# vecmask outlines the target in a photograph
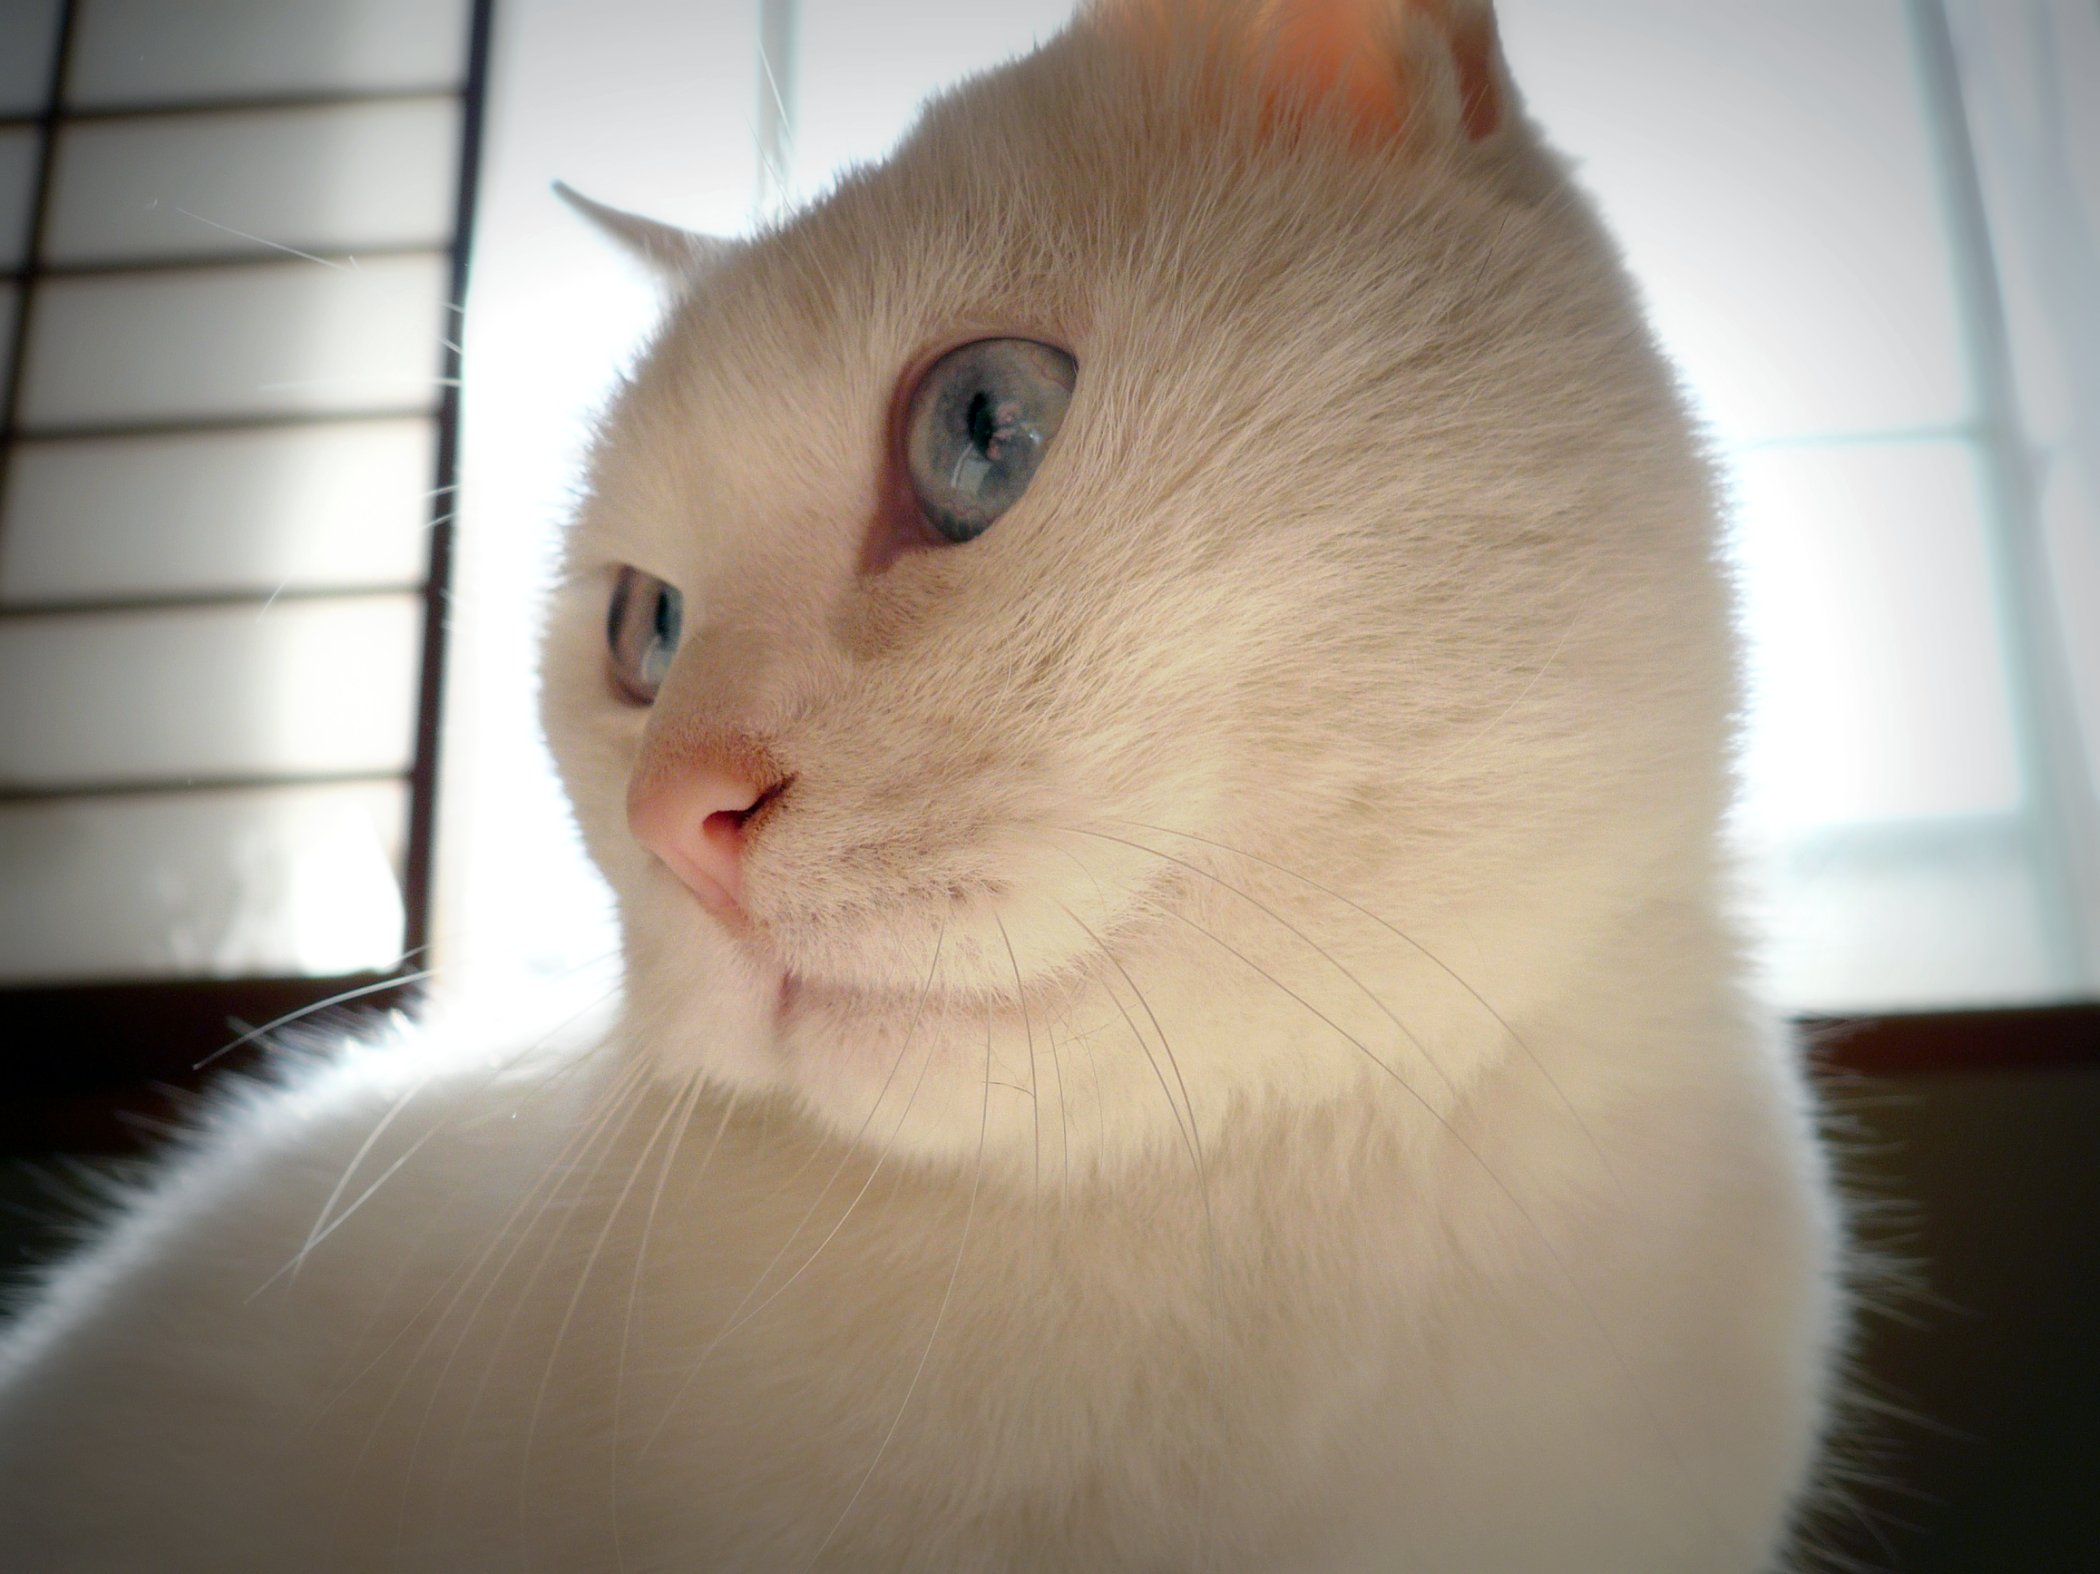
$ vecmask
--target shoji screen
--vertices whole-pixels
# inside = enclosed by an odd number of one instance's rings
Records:
[[[414,966],[427,915],[443,592],[449,563],[456,346],[487,7],[463,0],[10,0],[0,17],[0,344],[0,870],[0,1027],[18,1092],[91,1096],[99,1082],[177,1073],[257,1022]]]
[[[2099,379],[2091,374],[2100,288],[2092,251],[2098,173],[2091,86],[2100,63],[2100,10],[2077,0],[1764,0],[1754,5],[1500,0],[1517,75],[1614,223],[1727,473],[1734,503],[1731,555],[1744,598],[1752,687],[1740,822],[1775,993],[1808,1010],[1879,1013],[2091,999],[2100,988],[2100,691],[2088,672],[2100,610]]]

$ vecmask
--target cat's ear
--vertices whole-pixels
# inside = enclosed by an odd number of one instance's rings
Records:
[[[553,182],[554,194],[654,273],[676,287],[684,284],[705,273],[728,247],[728,242],[686,230],[587,198],[561,181]]]
[[[1486,143],[1515,118],[1516,100],[1500,47],[1492,0],[1094,0],[1091,14],[1145,49],[1185,56],[1192,51],[1231,68],[1230,74],[1260,93],[1267,125],[1295,119],[1302,113],[1339,113],[1362,141]]]

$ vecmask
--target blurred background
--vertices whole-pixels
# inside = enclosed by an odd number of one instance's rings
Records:
[[[535,607],[595,410],[656,319],[656,288],[549,196],[549,182],[716,235],[746,233],[894,143],[926,93],[1054,33],[1072,6],[1051,0],[0,0],[0,1005],[10,1250],[33,1256],[39,1167],[51,1153],[136,1150],[205,1062],[254,1063],[267,1023],[339,996],[371,1008],[406,1000],[429,971],[502,990],[604,986],[612,941],[603,892],[581,861],[532,723]],[[2090,1483],[2100,1465],[2094,1138],[2100,1107],[2100,149],[2100,0],[1499,0],[1505,44],[1530,106],[1607,211],[1726,472],[1753,692],[1736,829],[1769,990],[1809,1024],[1866,1193],[1899,1201],[1872,1225],[1931,1285],[1869,1328],[1874,1391],[1917,1418],[1880,1420],[1843,1549],[1867,1566],[1906,1570],[2100,1569]]]

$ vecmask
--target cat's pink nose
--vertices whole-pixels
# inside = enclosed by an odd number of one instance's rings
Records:
[[[760,806],[777,794],[785,783],[761,784],[733,770],[693,762],[676,768],[638,771],[628,787],[627,812],[631,832],[687,886],[708,910],[722,917],[740,916],[743,891],[741,871],[746,825]]]

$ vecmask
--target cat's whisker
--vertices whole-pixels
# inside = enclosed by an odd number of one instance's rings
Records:
[[[895,1415],[856,1487],[804,1568],[804,1574],[817,1565],[860,1499],[892,1441],[921,1379],[947,1313],[968,1245],[982,1179],[989,1117],[992,1053],[992,1022],[988,1013],[986,1023],[985,1067],[979,1138],[969,1195],[953,1264],[931,1330]]]
[[[1046,1033],[1046,1048],[1051,1058],[1058,1099],[1060,1136],[1060,1219],[1068,1217],[1071,1173],[1069,1109],[1062,1069],[1061,1056],[1057,1048],[1054,1025]]]
[[[324,1414],[346,1391],[352,1370],[360,1367],[360,1355],[382,1318],[393,1304],[395,1296],[441,1224],[453,1216],[457,1200],[456,1194],[424,1219],[413,1242],[397,1255],[393,1273],[384,1292],[374,1297],[370,1309],[353,1338],[345,1342],[343,1360],[325,1386],[331,1396],[321,1409]],[[385,1347],[390,1349],[399,1339],[399,1332]]]
[[[644,1065],[643,1070],[594,1120],[594,1134],[575,1160],[581,1166],[592,1150],[602,1148],[581,1173],[564,1175],[561,1180],[572,1183],[571,1203],[581,1200],[596,1181],[634,1117],[648,1106],[648,1094],[656,1080]],[[512,1294],[510,1311],[489,1346],[489,1358],[462,1415],[443,1479],[448,1483],[453,1477],[501,1355],[532,1298],[532,1292],[562,1239],[561,1230],[551,1230],[524,1283]],[[487,1290],[463,1328],[470,1331],[488,1294],[499,1284],[518,1248],[537,1233],[562,1190],[559,1183],[547,1192],[511,1253],[490,1280]]]
[[[758,53],[762,77],[778,118],[777,122],[783,144],[788,143],[794,118],[786,102],[773,69],[769,51],[762,47]]]
[[[450,1369],[488,1298],[527,1237],[512,1238],[512,1230],[544,1190],[551,1194],[571,1154],[588,1151],[602,1128],[600,1119],[584,1119],[576,1128],[509,1212],[477,1257],[442,1280],[417,1314],[418,1318],[450,1286],[453,1292],[431,1321],[422,1341],[402,1364],[399,1378],[382,1405],[359,1457],[369,1448],[383,1422],[451,1316],[493,1258],[510,1239],[510,1249],[475,1302],[452,1349],[429,1388],[429,1399],[407,1458],[411,1469]],[[630,1092],[638,1092],[648,1078],[648,1067],[638,1061],[621,1068],[600,1098],[608,1116]],[[412,1318],[403,1326],[403,1334],[415,1324]],[[386,1350],[371,1363],[376,1366]]]
[[[627,1177],[612,1202],[578,1272],[577,1282],[558,1322],[528,1417],[520,1469],[520,1512],[529,1486],[530,1463],[537,1426],[562,1346],[586,1290],[592,1272],[631,1193],[644,1172],[649,1155],[680,1113],[681,1105],[690,1108],[689,1098],[697,1095],[701,1080],[694,1074],[688,1087],[666,1101],[660,1117],[644,1142]]]
[[[1051,899],[1089,937],[1098,953],[1107,959],[1132,992],[1158,1035],[1162,1051],[1166,1053],[1187,1112],[1187,1125],[1183,1129],[1180,1113],[1156,1058],[1119,997],[1103,982],[1104,991],[1119,1010],[1155,1073],[1194,1165],[1204,1217],[1205,1241],[1213,1314],[1222,1321],[1222,1282],[1210,1192],[1208,1168],[1191,1095],[1163,1029],[1149,1002],[1121,961],[1082,919],[1062,902]]]
[[[1192,1097],[1154,1010],[1118,957],[1072,912],[1060,902],[1059,906],[1091,938],[1098,952],[1107,957],[1132,991],[1160,1039],[1188,1112],[1188,1138],[1192,1159],[1197,1169],[1200,1197],[1203,1210],[1208,1301],[1214,1325],[1222,1332],[1225,1319],[1224,1287],[1208,1173]],[[1207,1503],[1210,1485],[1207,1473],[1199,1478],[1198,1525],[1208,1525],[1203,1506]],[[1103,980],[1104,990],[1116,1004],[1141,1047],[1145,1041],[1121,1002]],[[1208,1560],[1208,1528],[1199,1533],[1199,1564]],[[1160,1070],[1147,1049],[1146,1055],[1158,1077]],[[1160,1078],[1161,1091],[1166,1094],[1165,1080]],[[1171,1110],[1174,1102],[1170,1093],[1166,1095]],[[1217,1375],[1214,1369],[1210,1374],[1214,1385]],[[1088,867],[1074,857],[1083,870]]]
[[[187,218],[231,236],[297,259],[304,260],[338,271],[359,271],[354,257],[337,260],[315,254],[235,227],[209,218],[182,207],[170,204],[171,210]]]
[[[291,1273],[295,1279],[300,1268],[324,1234],[332,1213],[359,1168],[394,1122],[429,1084],[436,1072],[431,1072],[415,1082],[392,1103],[359,1146],[325,1199],[304,1242],[292,1260]],[[388,1170],[389,1175],[420,1147],[420,1141]]]
[[[806,1271],[842,1226],[874,1182],[891,1150],[888,1142],[861,1187],[813,1253],[754,1308],[752,1302],[853,1159],[874,1120],[914,1040],[936,976],[946,930],[945,920],[937,934],[931,962],[909,1025],[893,1062],[852,1140],[843,1146],[837,1164],[801,1217],[714,1336],[692,1363],[640,1450],[645,1456],[653,1447],[714,1351],[730,1336],[768,1306]],[[897,1123],[898,1131],[909,1114],[937,1046],[929,1044],[920,1072]]]
[[[786,208],[790,200],[789,174],[793,161],[794,118],[779,87],[768,50],[762,46],[758,52],[762,78],[767,88],[774,117],[766,128],[753,124],[750,145],[757,149],[765,177],[759,197],[762,204],[770,205],[775,211]]]
[[[1287,930],[1322,957],[1351,983],[1391,1022],[1443,1084],[1447,1096],[1455,1095],[1456,1090],[1449,1077],[1421,1039],[1390,1007],[1383,999],[1322,945],[1270,906],[1210,871],[1174,855],[1093,829],[1074,825],[1063,829],[1109,841],[1160,858],[1208,880],[1253,906]]]
[[[322,1225],[318,1219],[307,1239],[284,1266],[249,1293],[245,1299],[251,1302],[267,1291],[282,1278],[296,1278],[300,1268],[315,1249],[330,1237],[394,1176],[400,1172],[443,1128],[441,1123],[426,1131],[388,1165],[339,1216]],[[381,1128],[404,1108],[416,1092],[422,1090],[421,1083],[392,1108],[381,1124]],[[366,1151],[360,1149],[359,1161]]]
[[[387,1291],[373,1300],[372,1307],[355,1337],[346,1343],[346,1359],[336,1378],[329,1383],[330,1397],[305,1423],[309,1428],[320,1421],[390,1353],[451,1281],[447,1275],[372,1358],[359,1365],[357,1355],[392,1302],[394,1291],[407,1275],[428,1239],[459,1204],[460,1195],[453,1191],[443,1206],[425,1220],[412,1247],[402,1253]],[[594,1061],[591,1056],[572,1056],[553,1074],[543,1079],[512,1109],[515,1114]],[[548,1040],[568,1026],[573,1017],[554,1030],[489,1070],[474,1091],[483,1092],[520,1060],[540,1051]],[[364,1205],[389,1176],[383,1175],[351,1205],[350,1212]],[[487,1123],[488,1116],[449,1125],[454,1132],[471,1131]],[[448,1122],[441,1119],[425,1137],[425,1141],[447,1128]],[[594,1009],[606,996],[583,1009]],[[581,968],[568,970],[570,976]]]
[[[1170,909],[1168,914],[1228,952],[1358,1049],[1370,1062],[1449,1132],[1458,1137],[1447,1118],[1393,1066],[1386,1061],[1354,1034],[1232,944],[1186,915]]]
[[[385,1129],[430,1082],[428,1075],[413,1085],[385,1114],[374,1131],[367,1136],[328,1199],[303,1245],[286,1264],[250,1292],[246,1299],[251,1302],[289,1273],[294,1276],[311,1252],[361,1208],[430,1141],[448,1128],[441,1120],[398,1156],[339,1216],[328,1217],[355,1172]],[[618,991],[616,987],[585,1004],[540,1038],[506,1058],[484,1076],[477,1087],[487,1089],[511,1067],[534,1054],[581,1017],[599,1008]],[[593,1062],[590,1056],[574,1056],[522,1100],[519,1109]],[[451,1129],[469,1130],[482,1123],[476,1120]],[[568,970],[565,976],[572,977],[593,961]]]
[[[455,1344],[433,1380],[402,1471],[402,1484],[396,1534],[405,1533],[408,1512],[417,1480],[416,1462],[448,1377],[487,1300],[526,1241],[535,1233],[564,1182],[574,1177],[566,1168],[567,1153],[575,1151],[579,1159],[607,1136],[622,1128],[643,1105],[649,1079],[640,1065],[624,1068],[602,1099],[600,1109],[582,1124],[580,1149],[573,1139],[547,1168],[491,1243],[491,1252],[544,1183],[547,1194],[529,1224],[519,1234],[468,1315]],[[439,1491],[451,1481],[495,1363],[559,1234],[550,1240],[532,1274],[513,1301],[512,1310],[490,1346],[490,1361],[462,1419]],[[371,1448],[400,1394],[459,1295],[463,1295],[489,1253],[485,1252],[466,1276],[445,1313],[433,1321],[430,1336],[403,1368],[402,1377],[375,1419],[357,1459]]]
[[[1036,1052],[1024,985],[1009,933],[996,912],[992,916],[1008,955],[1015,982],[1015,1004],[1021,1015],[1026,1039],[1030,1073],[1029,1092],[1033,1125],[1033,1164],[1032,1197],[1040,1198],[1041,1140],[1040,1104]]]
[[[1489,1163],[1474,1144],[1392,1068],[1351,1033],[1282,984],[1248,956],[1182,913],[1172,914],[1284,990],[1361,1051],[1435,1121],[1516,1212],[1528,1230],[1545,1249],[1575,1295],[1600,1342],[1616,1365],[1655,1431],[1665,1457],[1696,1492],[1714,1530],[1725,1539],[1720,1519],[1709,1497],[1691,1475],[1648,1394],[1564,1252],[1497,1169]]]
[[[399,987],[407,987],[437,980],[444,969],[433,966],[409,972],[390,972],[387,977],[343,991],[285,1013],[257,1027],[234,1021],[242,1030],[238,1036],[190,1065],[192,1074],[203,1070],[221,1059],[292,1024],[339,1006]],[[564,982],[590,967],[621,958],[618,947],[564,968],[554,981]],[[392,966],[398,969],[429,948],[422,945],[404,951]]]
[[[929,1042],[904,1107],[884,1141],[882,1149],[859,1188],[827,1232],[798,1267],[760,1301],[733,1317],[716,1335],[693,1366],[694,1374],[721,1343],[754,1320],[776,1301],[811,1267],[841,1231],[872,1188],[894,1150],[895,1140],[912,1110],[938,1048],[937,1043]],[[800,1230],[799,1226],[789,1237],[790,1244]],[[766,1275],[762,1274],[758,1283],[762,1284]]]
[[[1495,1023],[1533,1067],[1579,1130],[1590,1149],[1625,1201],[1628,1194],[1604,1147],[1577,1106],[1534,1049],[1497,1008],[1465,978],[1414,937],[1351,898],[1295,870],[1250,852],[1190,832],[1125,820],[1120,822],[1157,833],[1182,837],[1247,860],[1294,879],[1359,914],[1400,941],[1469,996]]]
[[[1106,1152],[1106,1114],[1099,1074],[1099,1065],[1090,1034],[1079,1034],[1075,1039],[1086,1051],[1090,1077],[1093,1087],[1096,1124],[1097,1151]],[[1112,910],[1104,889],[1092,868],[1066,847],[1056,846],[1055,850],[1078,868],[1094,887],[1099,912],[1105,917]]]
[[[333,377],[273,380],[255,383],[252,388],[258,392],[364,391],[378,390],[392,395],[405,385],[398,379],[360,376],[337,376]],[[458,389],[464,386],[460,378],[439,376],[415,380],[413,386],[418,389]]]
[[[622,1497],[620,1487],[621,1439],[624,1427],[626,1377],[648,1248],[672,1168],[707,1084],[703,1077],[694,1077],[688,1089],[677,1127],[662,1159],[636,1245],[615,1367],[615,1379],[609,1457],[609,1509],[616,1570],[626,1569],[621,1524]],[[696,1171],[695,1181],[705,1174],[739,1104],[741,1089],[729,1090],[713,1138]]]
[[[258,1027],[250,1027],[238,1037],[192,1064],[191,1072],[201,1071],[226,1056],[289,1025],[336,1006],[392,989],[424,982],[436,976],[436,968],[427,968],[411,973],[387,978],[340,992],[325,999],[296,1009]]]
[[[377,1411],[363,1441],[345,1472],[345,1486],[354,1480],[406,1386],[449,1317],[542,1187],[550,1187],[568,1155],[595,1140],[601,1122],[589,1119],[580,1125],[519,1201],[474,1262],[446,1277],[433,1291],[424,1309],[456,1281],[454,1293],[432,1321],[422,1341],[402,1366],[400,1375]],[[515,1243],[461,1329],[461,1334],[433,1382],[404,1467],[402,1511],[404,1518],[414,1477],[414,1463],[448,1375],[494,1283],[502,1277],[518,1247]],[[603,1098],[609,1106],[616,1105],[627,1090],[640,1088],[647,1069],[637,1062],[619,1071]],[[347,1392],[347,1388],[332,1398],[309,1422],[310,1427]],[[370,1372],[402,1336],[398,1335],[364,1370]],[[413,1324],[413,1318],[403,1325],[403,1335]],[[350,1386],[362,1380],[362,1371]]]

